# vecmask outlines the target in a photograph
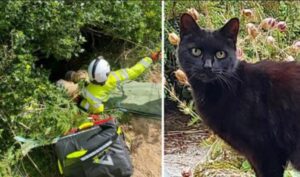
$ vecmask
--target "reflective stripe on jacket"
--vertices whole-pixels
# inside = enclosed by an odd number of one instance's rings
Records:
[[[132,80],[136,78],[144,72],[146,68],[148,68],[152,63],[152,59],[148,57],[145,57],[132,67],[130,68],[126,68],[111,72],[110,73],[104,85],[98,85],[91,83],[82,91],[82,95],[84,99],[81,101],[80,106],[90,113],[94,113],[94,114],[103,112],[104,110],[104,103],[107,102],[110,96],[111,91],[113,91],[121,81]]]

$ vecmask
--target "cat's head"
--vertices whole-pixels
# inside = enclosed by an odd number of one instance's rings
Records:
[[[236,46],[237,36],[239,29],[239,21],[236,17],[230,20],[221,28],[217,30],[213,31],[205,30],[199,27],[195,21],[191,16],[187,14],[183,14],[181,18],[180,29],[180,41],[178,53],[180,65],[187,75],[189,79],[193,79],[200,80],[203,82],[210,82],[215,80],[219,77],[222,77],[228,75],[232,75],[235,71],[237,67],[238,61],[235,54],[236,50]]]

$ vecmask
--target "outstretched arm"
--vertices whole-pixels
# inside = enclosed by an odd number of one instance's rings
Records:
[[[141,60],[136,64],[130,68],[126,68],[115,71],[110,73],[116,80],[118,82],[124,81],[127,80],[132,80],[136,78],[142,74],[146,69],[150,67],[152,63],[158,61],[161,57],[161,53],[159,52],[153,52],[150,57],[146,57]]]
[[[122,81],[129,80],[133,80],[142,74],[146,69],[150,67],[153,62],[151,58],[147,57],[145,57],[133,66],[130,68],[126,68],[111,72],[110,74],[114,76],[115,77],[117,81],[121,82]]]

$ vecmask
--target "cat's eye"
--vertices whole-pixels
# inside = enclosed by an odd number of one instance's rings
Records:
[[[197,57],[201,55],[201,53],[202,53],[200,49],[196,48],[192,48],[192,55]]]
[[[223,51],[218,51],[217,53],[216,51],[215,57],[218,59],[224,59],[226,57],[226,53]]]

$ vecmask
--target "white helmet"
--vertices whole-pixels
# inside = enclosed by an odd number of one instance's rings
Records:
[[[93,60],[89,65],[88,70],[88,74],[91,82],[94,83],[99,84],[104,83],[107,79],[108,76],[110,72],[110,66],[108,62],[101,56],[97,57],[99,58]]]

